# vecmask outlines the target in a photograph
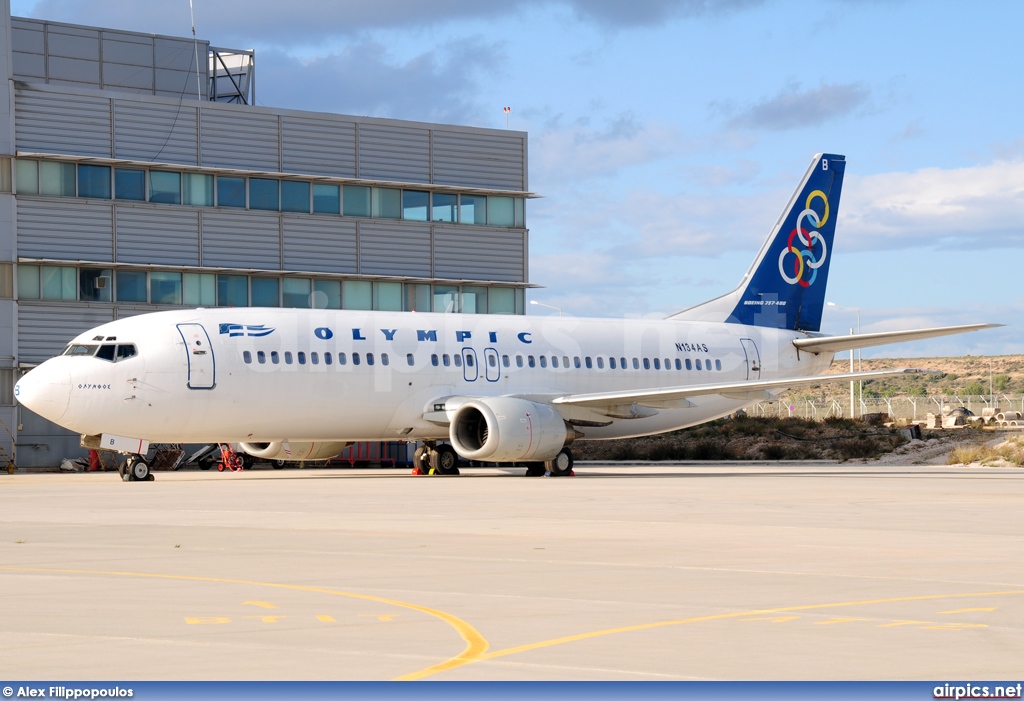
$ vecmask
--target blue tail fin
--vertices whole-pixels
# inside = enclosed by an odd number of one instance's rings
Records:
[[[824,304],[826,282],[833,249],[833,241],[845,166],[845,156],[819,153],[812,162],[790,202],[741,283],[732,293],[677,314],[672,318],[681,318],[723,321],[750,325],[816,332],[819,328]]]

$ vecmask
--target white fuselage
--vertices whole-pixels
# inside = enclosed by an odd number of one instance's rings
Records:
[[[798,353],[791,341],[805,336],[798,332],[734,324],[667,320],[628,320],[417,313],[242,308],[184,310],[143,315],[106,324],[79,336],[72,344],[134,344],[138,354],[114,362],[97,357],[60,356],[42,364],[19,383],[19,391],[34,393],[39,414],[84,435],[116,434],[160,442],[342,441],[444,439],[449,428],[424,417],[450,397],[518,396],[544,401],[571,394],[786,378],[818,374],[827,368],[833,355]],[[689,426],[733,412],[751,400],[713,395],[695,399],[692,407],[660,409],[655,415],[581,428],[587,438],[602,439],[650,434]]]

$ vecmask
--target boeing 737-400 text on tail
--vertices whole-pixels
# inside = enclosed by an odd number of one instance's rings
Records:
[[[82,445],[126,453],[125,480],[150,476],[144,457],[150,443],[239,443],[248,454],[264,459],[317,460],[334,457],[353,441],[420,441],[417,466],[444,474],[456,472],[457,458],[528,466],[529,471],[568,474],[572,467],[571,442],[581,439],[610,439],[665,432],[712,420],[790,388],[820,383],[836,351],[982,329],[986,324],[834,337],[819,334],[845,165],[843,155],[817,154],[739,287],[728,294],[660,320],[639,320],[256,308],[185,309],[147,314],[106,323],[73,339],[63,353],[27,373],[15,386],[17,400],[34,412],[82,435]],[[830,375],[829,381],[875,378],[921,370],[900,369]]]

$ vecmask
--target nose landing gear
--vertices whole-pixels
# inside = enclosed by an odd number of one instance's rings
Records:
[[[131,455],[122,463],[118,467],[118,471],[123,481],[153,481],[154,477],[146,460],[141,455]]]

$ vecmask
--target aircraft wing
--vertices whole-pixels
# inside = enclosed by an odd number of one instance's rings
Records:
[[[551,403],[557,406],[573,407],[604,408],[608,409],[607,415],[623,418],[631,417],[629,412],[623,409],[632,405],[653,408],[674,408],[692,406],[688,399],[711,395],[719,395],[731,398],[754,400],[776,398],[771,392],[795,387],[843,381],[876,379],[884,377],[913,374],[939,374],[930,370],[906,368],[825,375],[820,375],[771,380],[759,380],[733,383],[707,384],[662,388],[565,395],[552,399]]]
[[[999,327],[1003,324],[980,323],[976,324],[910,330],[839,336],[818,337],[794,340],[793,343],[799,350],[813,353],[826,352],[834,352],[923,339],[969,332],[989,328]]]

